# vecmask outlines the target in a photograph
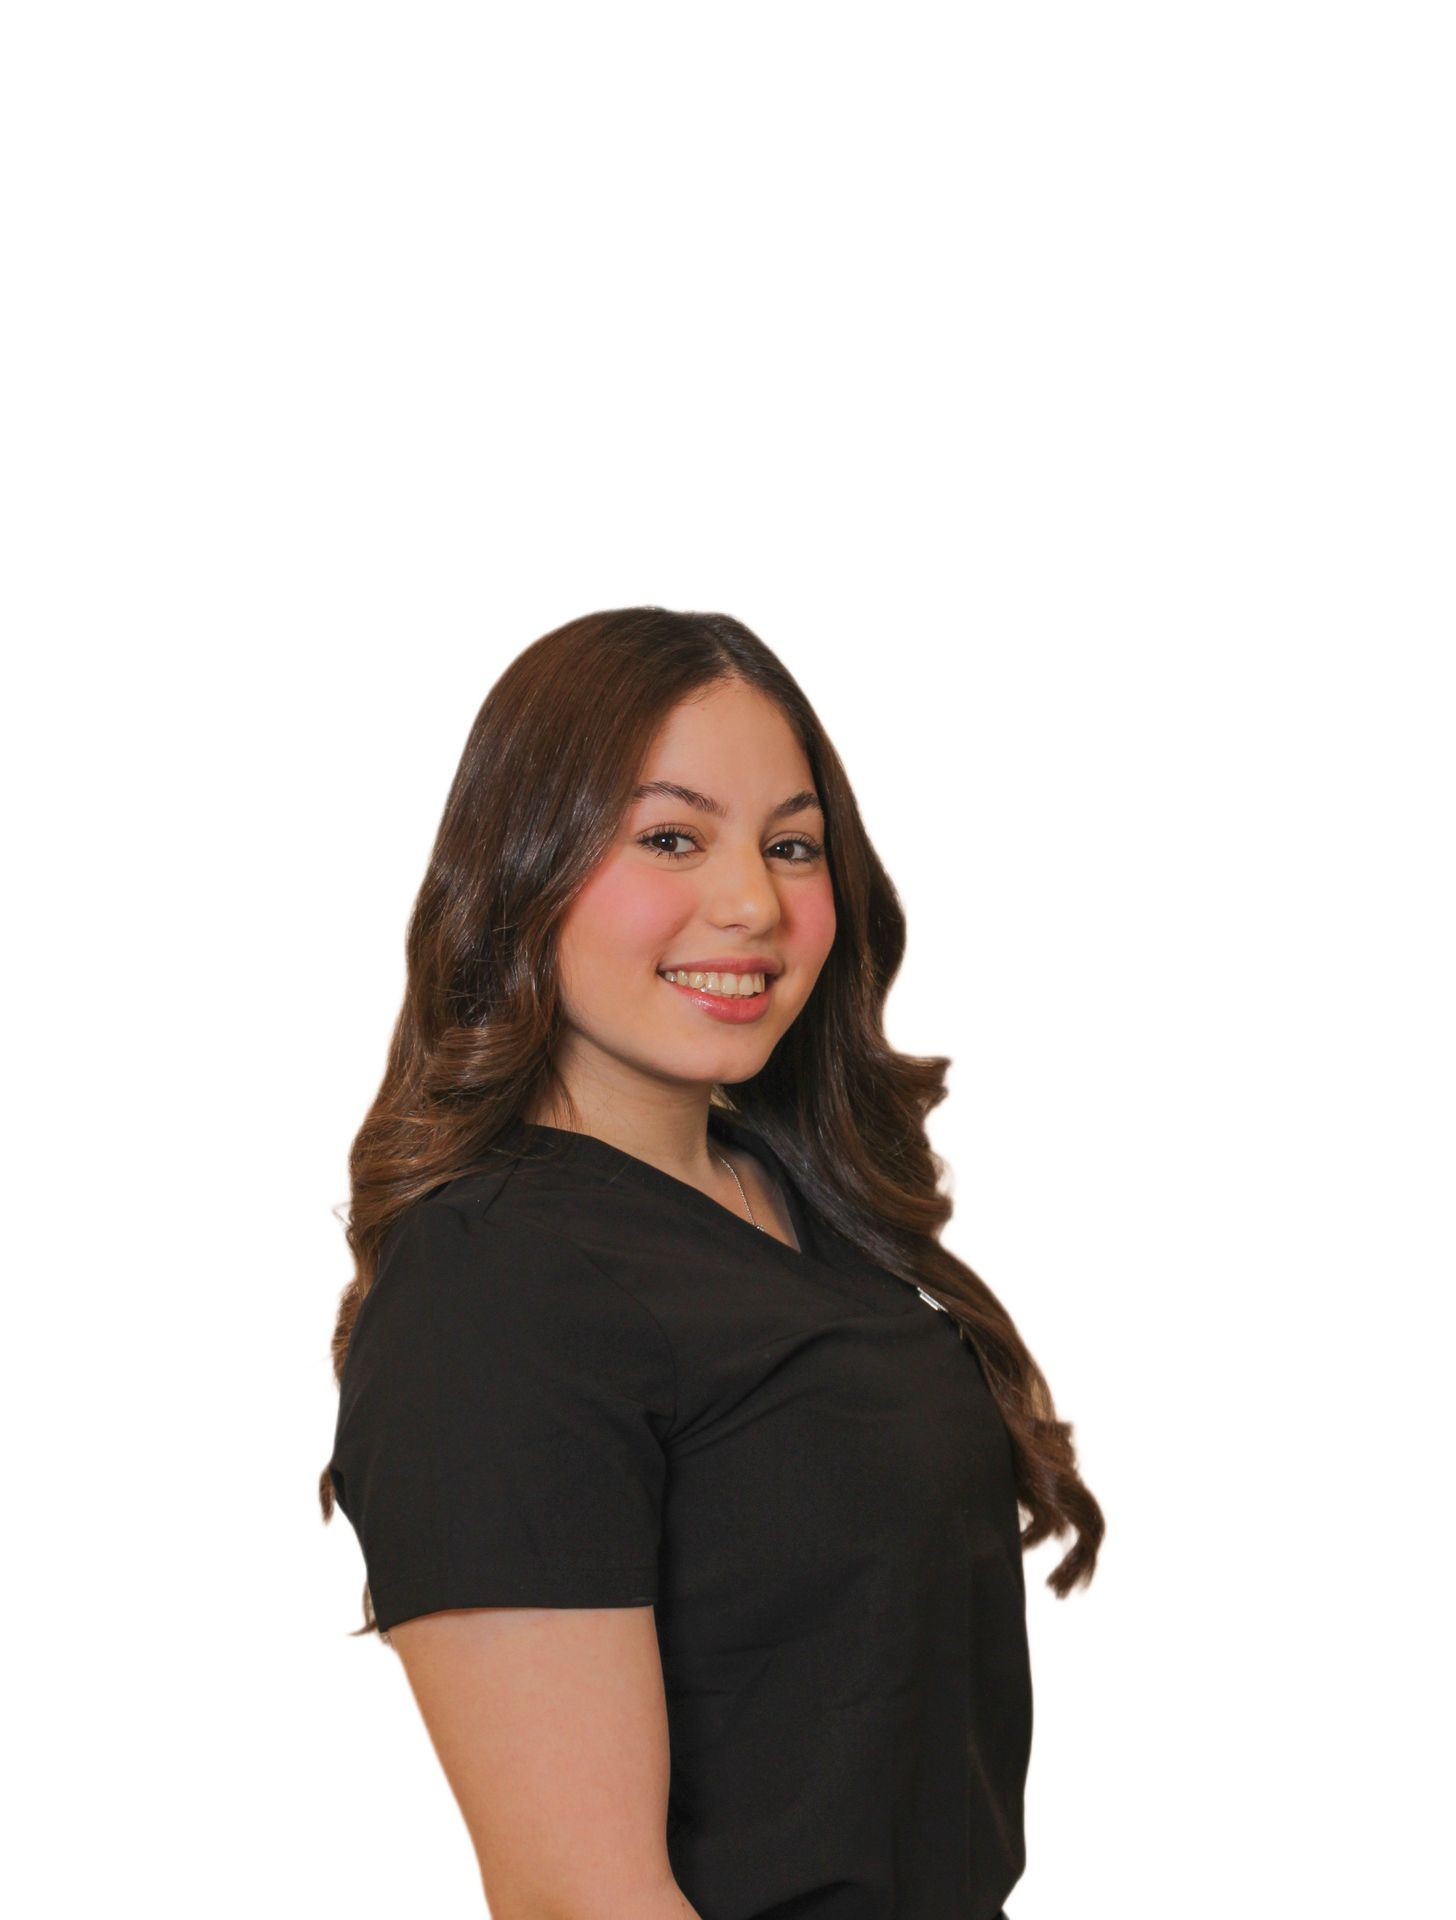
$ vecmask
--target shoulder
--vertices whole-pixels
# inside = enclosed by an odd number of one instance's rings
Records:
[[[391,1276],[408,1276],[414,1284],[464,1285],[468,1290],[512,1282],[612,1290],[614,1282],[536,1198],[512,1185],[512,1169],[501,1172],[463,1174],[408,1205],[391,1224],[381,1244],[376,1273],[376,1286]]]
[[[675,1391],[675,1361],[662,1328],[650,1310],[574,1241],[542,1217],[538,1207],[506,1199],[511,1172],[462,1176],[409,1205],[385,1233],[373,1284],[362,1305],[354,1333],[376,1344],[401,1339],[424,1341],[478,1358],[484,1348],[525,1361],[535,1352],[559,1356],[562,1363],[589,1357],[605,1371],[619,1370],[654,1383],[654,1399]]]

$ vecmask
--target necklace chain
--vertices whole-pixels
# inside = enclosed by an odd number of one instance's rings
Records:
[[[733,1176],[748,1214],[749,1219],[759,1231],[769,1231],[756,1221],[739,1177],[736,1170],[728,1159],[714,1149],[714,1154]],[[932,1308],[945,1314],[949,1314],[949,1310],[939,1301],[934,1298],[922,1288],[916,1285],[915,1290],[923,1301]],[[962,1330],[962,1338],[966,1337]]]
[[[767,1231],[756,1220],[737,1172],[730,1161],[715,1150],[715,1155],[732,1175],[738,1188],[750,1221],[761,1231]]]

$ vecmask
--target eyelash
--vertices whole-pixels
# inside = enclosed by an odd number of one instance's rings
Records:
[[[674,825],[663,825],[637,837],[636,843],[645,847],[656,856],[674,860],[686,859],[690,854],[649,846],[651,841],[664,837],[684,837],[694,841],[694,851],[697,847],[696,835],[689,829]],[[823,853],[823,846],[806,835],[790,835],[775,841],[773,845],[799,845],[808,849],[808,858],[790,860],[788,864],[808,866],[814,863]]]

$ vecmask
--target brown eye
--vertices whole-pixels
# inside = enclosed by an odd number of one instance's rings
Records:
[[[822,844],[811,839],[807,836],[793,836],[775,843],[778,847],[795,846],[805,849],[804,856],[791,858],[790,864],[810,864],[822,854],[823,850]]]
[[[696,844],[688,830],[662,827],[638,837],[637,844],[642,845],[657,856],[675,860],[687,857],[689,853],[696,850]],[[655,846],[654,841],[686,839],[692,843],[685,853],[666,847]]]

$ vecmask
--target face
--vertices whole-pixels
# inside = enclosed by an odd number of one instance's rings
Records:
[[[572,903],[561,928],[561,984],[570,1031],[557,1064],[573,1093],[589,1083],[597,1092],[644,1092],[650,1083],[698,1093],[749,1078],[760,1070],[809,997],[833,942],[836,924],[831,881],[823,845],[825,824],[804,753],[779,707],[756,690],[728,682],[677,708],[663,725],[640,773],[643,788],[667,784],[693,793],[642,792],[632,801],[610,848]],[[667,981],[666,969],[704,971],[715,961],[751,963],[751,971],[776,972],[760,994],[732,999]]]

